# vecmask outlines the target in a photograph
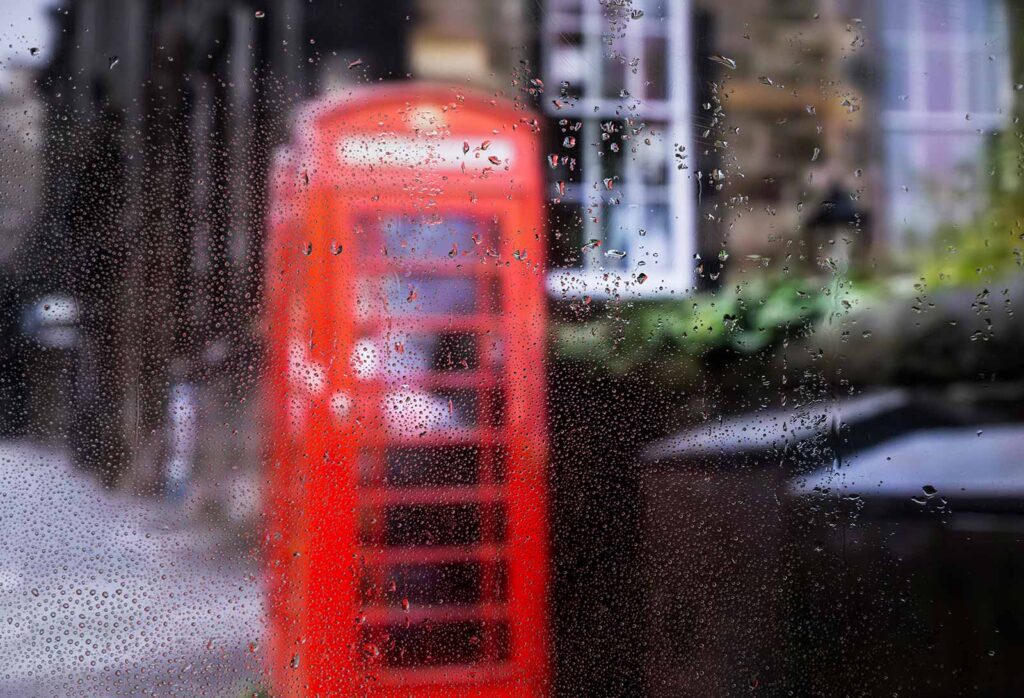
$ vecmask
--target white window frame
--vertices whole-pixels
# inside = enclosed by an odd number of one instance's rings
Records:
[[[1001,46],[989,46],[988,50],[995,60],[996,89],[994,110],[986,111],[971,108],[970,81],[976,78],[969,70],[954,73],[951,109],[935,110],[927,108],[927,50],[946,44],[953,63],[968,61],[971,53],[979,51],[982,44],[976,38],[999,39],[998,30],[979,33],[968,26],[966,17],[961,23],[955,16],[957,8],[967,8],[965,4],[984,0],[964,0],[960,3],[946,0],[952,9],[951,17],[954,23],[947,31],[928,30],[924,12],[926,3],[921,0],[899,0],[908,4],[907,27],[900,29],[883,26],[882,35],[886,60],[890,60],[892,46],[907,48],[907,109],[895,109],[883,101],[880,117],[882,130],[886,136],[897,134],[907,142],[911,172],[927,172],[928,145],[926,139],[914,137],[932,134],[954,136],[975,136],[978,130],[989,131],[1005,127],[1010,117],[1013,96],[1009,62],[1007,54],[1009,37],[1004,29]],[[1006,27],[1006,8],[1003,0],[991,0],[995,5],[997,27]],[[895,243],[902,238],[904,221],[890,221]],[[892,191],[908,182],[890,181],[888,188]],[[891,0],[876,0],[883,4]]]
[[[550,269],[547,280],[549,294],[556,298],[586,295],[597,298],[684,295],[694,287],[695,274],[691,261],[696,250],[696,206],[690,182],[695,161],[692,128],[691,0],[663,0],[667,16],[661,19],[651,16],[630,23],[623,38],[626,56],[641,58],[637,74],[625,69],[625,88],[635,100],[642,95],[645,76],[644,38],[651,36],[664,38],[667,52],[665,63],[666,79],[665,100],[649,100],[643,97],[635,111],[623,110],[623,100],[605,98],[602,67],[608,62],[601,39],[607,27],[599,0],[581,0],[579,18],[560,12],[552,6],[544,15],[542,47],[546,83],[551,89],[559,84],[552,68],[559,35],[567,31],[582,35],[584,61],[592,70],[580,99],[555,110],[550,97],[544,100],[548,117],[583,121],[583,128],[577,135],[578,166],[581,170],[580,184],[568,184],[564,201],[580,205],[584,240],[602,239],[602,248],[584,254],[581,267]],[[652,188],[642,182],[638,163],[626,153],[623,158],[624,175],[621,189],[616,188],[630,221],[629,227],[638,231],[642,226],[645,206],[663,203],[668,207],[667,258],[640,267],[627,256],[628,268],[605,268],[603,252],[607,244],[600,226],[584,211],[589,204],[599,202],[591,193],[596,182],[601,192],[600,162],[594,146],[600,139],[600,122],[622,120],[626,115],[642,122],[665,124],[663,145],[668,178],[655,200],[647,200]],[[677,145],[684,147],[686,169],[678,169],[674,151]],[[640,272],[648,277],[642,285],[636,281]],[[635,2],[638,9],[646,3]]]

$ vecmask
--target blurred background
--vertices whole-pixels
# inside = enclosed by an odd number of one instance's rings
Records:
[[[38,0],[3,3],[0,65],[0,479],[2,490],[0,695],[245,695],[268,690],[263,571],[266,429],[266,239],[272,162],[296,134],[296,116],[304,106],[388,82],[423,81],[481,92],[532,109],[544,141],[535,166],[544,178],[548,480],[550,692],[557,695],[1018,695],[1024,647],[1023,555],[1024,515],[1024,327],[1018,313],[1024,233],[1021,126],[1024,6],[1016,0],[391,0],[203,0]]]

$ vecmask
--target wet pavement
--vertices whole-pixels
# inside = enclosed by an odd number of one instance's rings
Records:
[[[0,443],[0,696],[249,696],[258,682],[264,616],[258,569],[253,556],[219,530],[191,523],[170,504],[107,491],[91,477],[73,467],[59,452],[28,444]]]

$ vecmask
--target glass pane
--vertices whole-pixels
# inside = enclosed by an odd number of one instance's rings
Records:
[[[924,67],[924,74],[926,82],[926,109],[933,111],[952,111],[954,104],[954,92],[956,85],[956,74],[952,57],[948,51],[940,49],[927,52]]]
[[[0,604],[0,696],[523,696],[1020,696],[1023,651],[1024,371],[1020,364],[1024,246],[1022,3],[1008,0],[475,0],[142,2],[137,0],[30,0],[0,3]]]
[[[472,250],[486,238],[489,243],[491,235],[478,222],[470,218],[458,218],[449,216],[442,219],[430,219],[396,216],[377,223],[384,231],[384,241],[390,256],[418,261],[434,259],[458,258],[460,253]]]

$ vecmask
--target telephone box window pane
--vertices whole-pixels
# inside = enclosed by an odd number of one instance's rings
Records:
[[[418,546],[432,546],[469,545],[482,542],[482,513],[480,507],[474,504],[458,504],[456,505],[424,505],[387,507],[384,514],[384,545],[397,547]]]
[[[384,281],[387,297],[387,310],[394,315],[430,314],[435,315],[467,315],[477,311],[479,297],[477,280],[470,278],[437,278],[421,276],[397,279],[392,277]]]
[[[462,252],[473,250],[478,242],[491,242],[485,230],[476,220],[466,217],[450,216],[442,218],[413,218],[396,216],[384,220],[380,224],[384,231],[384,240],[390,257],[414,260],[458,258]]]
[[[390,434],[400,436],[426,436],[440,433],[451,434],[452,430],[461,430],[473,428],[479,424],[479,401],[475,390],[426,390],[407,385],[390,392],[385,395],[383,405],[386,420]]]
[[[487,390],[486,395],[488,407],[488,425],[497,428],[505,425],[506,411],[506,392],[501,386]]]
[[[432,564],[410,563],[381,568],[370,567],[363,570],[360,586],[361,599],[364,606],[377,608],[414,607],[420,609],[441,606],[468,606],[481,603],[486,599],[499,602],[506,600],[507,572],[499,565],[475,561]],[[488,582],[488,572],[493,572]]]
[[[413,667],[475,664],[485,659],[486,640],[488,633],[493,633],[496,647],[496,660],[505,661],[509,654],[509,633],[506,624],[475,620],[450,623],[420,623],[413,625],[391,625],[367,631],[368,640],[380,648],[386,666],[397,668]]]
[[[506,560],[499,560],[494,566],[495,572],[488,587],[484,590],[485,594],[496,601],[506,601],[508,598],[508,564]]]
[[[439,333],[432,347],[432,357],[431,370],[439,372],[474,370],[479,367],[478,340],[473,333]]]
[[[472,389],[446,390],[436,390],[433,394],[446,403],[452,427],[457,428],[465,428],[477,426],[480,421],[480,401],[478,392]]]
[[[464,605],[480,603],[483,596],[484,564],[479,562],[462,563],[401,565],[390,568],[388,577],[386,605],[399,606],[404,599],[413,605]]]
[[[392,331],[380,336],[378,343],[387,357],[385,363],[387,376],[392,379],[411,379],[437,373],[471,371],[480,367],[477,347],[478,341],[474,334],[468,333],[457,333],[418,334]]]
[[[360,485],[365,486],[370,485],[374,478],[374,474],[378,460],[371,449],[362,448],[356,458],[357,469]]]
[[[493,503],[487,507],[491,528],[491,537],[495,542],[505,541],[507,537],[508,527],[508,513],[505,505],[501,503]]]
[[[479,468],[480,452],[477,447],[412,447],[412,448],[389,448],[386,455],[386,484],[395,487],[445,486],[473,485],[479,481]]]
[[[495,481],[501,483],[506,481],[509,468],[509,454],[506,445],[499,445],[495,447],[493,456],[494,460],[493,465],[493,473]]]
[[[468,402],[461,396],[457,396],[445,391],[433,391],[420,389],[410,386],[403,386],[396,390],[390,391],[384,396],[383,409],[389,434],[394,437],[413,437],[437,435],[451,435],[453,429],[464,429],[474,427],[477,422],[475,403]]]

